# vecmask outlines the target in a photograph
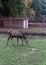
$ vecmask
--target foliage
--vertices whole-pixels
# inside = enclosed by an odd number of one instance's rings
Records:
[[[25,7],[24,2],[21,0],[1,0],[2,7],[3,15],[3,16],[10,17],[11,16],[12,17],[16,17],[20,16],[20,18],[23,14]]]
[[[0,1],[0,18],[2,15],[2,7],[1,0]]]
[[[30,6],[32,8],[33,8],[36,13],[36,17],[39,17],[39,14],[37,14],[41,11],[39,11],[40,9],[39,5],[38,2],[39,4],[38,0],[34,0]]]
[[[9,17],[33,17],[31,18],[38,17],[46,17],[46,8],[44,2],[45,4],[44,0],[0,0],[0,16]]]
[[[26,15],[31,18],[34,18],[35,16],[35,12],[31,7],[30,9],[30,4],[34,1],[32,0],[25,0],[26,11]]]
[[[45,17],[46,16],[46,12],[44,10],[46,10],[46,7],[44,3],[43,4],[42,0],[34,0],[32,3],[31,5],[30,3],[30,7],[33,8],[36,13],[36,17]],[[45,14],[45,15],[44,16],[44,14]],[[45,8],[45,9],[44,9],[44,8]]]
[[[26,0],[0,0],[0,6],[1,4],[0,9],[0,17],[2,14],[3,17],[34,17],[33,11],[32,13],[30,6],[28,9],[28,6],[25,6],[29,4],[28,0],[27,1],[26,3]],[[29,0],[31,4],[32,1],[33,0]],[[33,16],[32,15],[33,13]]]

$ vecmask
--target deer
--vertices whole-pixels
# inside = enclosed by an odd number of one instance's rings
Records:
[[[28,41],[26,33],[25,35],[22,31],[14,30],[16,31],[10,30],[8,32],[9,36],[7,40],[7,47],[10,39],[12,40],[14,38],[18,39],[17,40],[17,45],[19,45],[18,42],[19,44],[19,39],[21,39],[22,43],[22,47],[24,45],[23,42],[24,42],[24,40],[28,47]]]

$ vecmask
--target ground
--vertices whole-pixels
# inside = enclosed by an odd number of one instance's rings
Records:
[[[10,39],[8,47],[7,45],[7,41],[8,35],[6,35],[0,34],[0,65],[46,65],[46,38],[42,38],[32,39],[29,40],[29,44],[27,45],[29,45],[28,47],[25,43],[24,46],[21,46],[21,41],[20,39],[19,46],[17,46],[16,41],[16,39],[14,39],[12,40],[14,45],[13,47],[12,43]]]

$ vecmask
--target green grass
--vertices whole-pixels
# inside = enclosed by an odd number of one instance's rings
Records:
[[[21,46],[21,41],[20,39],[19,46],[17,46],[16,41],[16,39],[14,39],[12,40],[14,45],[13,47],[11,40],[10,42],[9,40],[9,44],[10,45],[6,46],[8,36],[7,38],[7,35],[0,35],[0,65],[46,65],[46,39],[42,38],[41,40],[41,38],[37,39],[31,39],[29,42],[29,46],[27,47],[25,43],[24,46]]]

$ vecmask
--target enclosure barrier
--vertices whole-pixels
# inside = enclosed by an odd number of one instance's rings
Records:
[[[0,18],[0,28],[8,28],[12,29],[17,28],[15,29],[19,28],[23,28],[21,29],[26,28],[33,28],[31,27],[36,28],[36,27],[41,28],[46,28],[46,18],[13,18],[9,17],[11,18]]]

